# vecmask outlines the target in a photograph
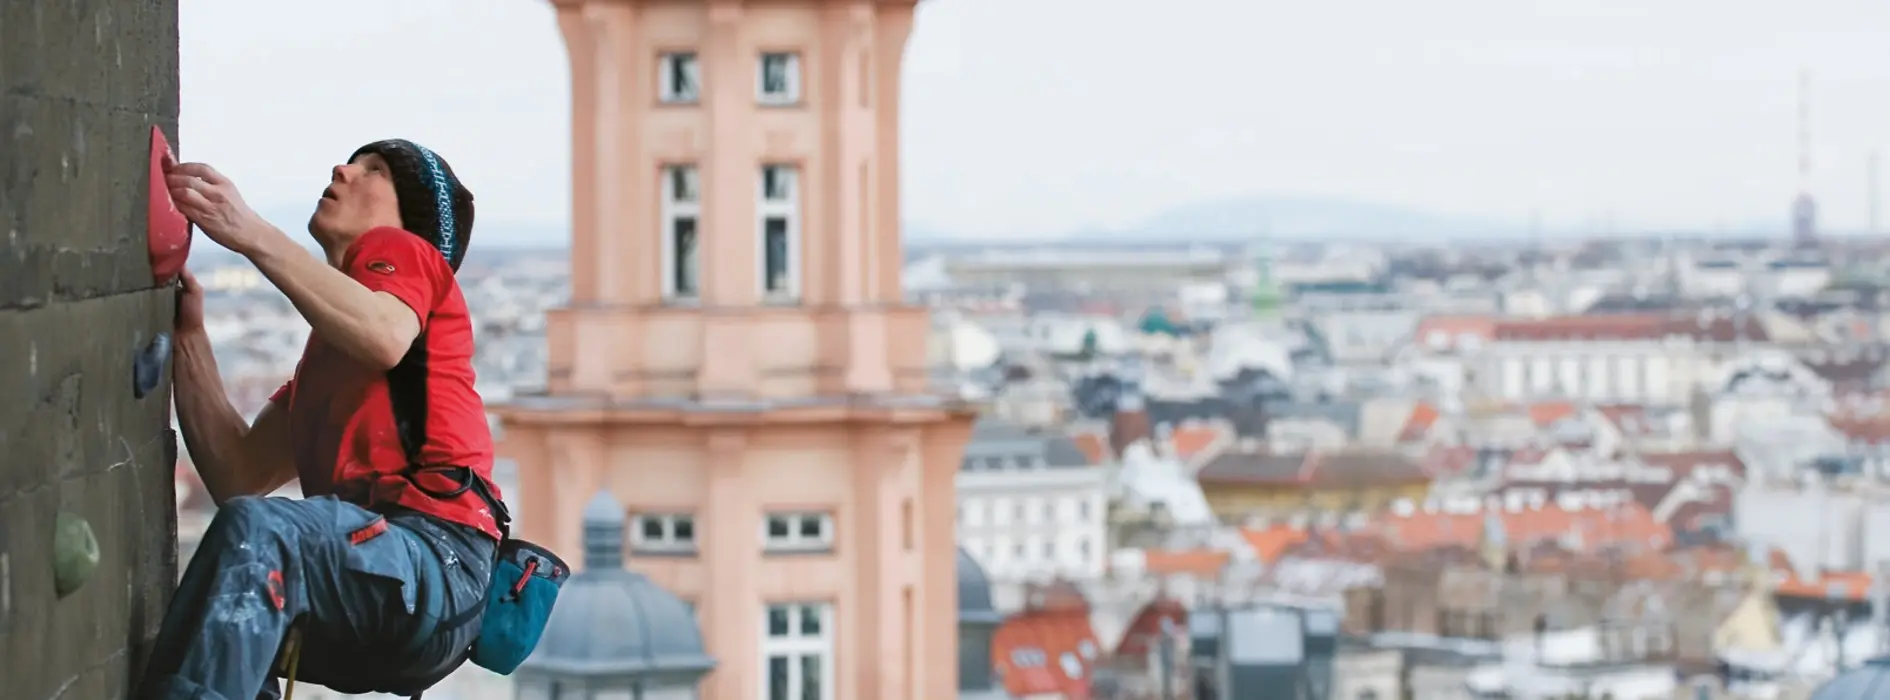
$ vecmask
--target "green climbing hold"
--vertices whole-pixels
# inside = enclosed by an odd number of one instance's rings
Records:
[[[53,544],[55,593],[58,597],[64,598],[84,585],[96,571],[100,557],[99,546],[92,529],[85,519],[72,513],[60,512],[56,519]]]

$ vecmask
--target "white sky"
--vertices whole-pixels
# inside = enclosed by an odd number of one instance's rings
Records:
[[[1860,228],[1866,220],[1868,153],[1890,145],[1890,3],[1843,0],[1346,0],[1290,3],[1228,0],[926,0],[907,56],[904,105],[905,218],[915,226],[968,237],[1052,235],[1088,225],[1128,226],[1171,207],[1239,195],[1333,195],[1449,213],[1571,226],[1607,218],[1620,227],[1707,227],[1719,222],[1781,220],[1796,186],[1796,79],[1801,66],[1812,71],[1815,190],[1830,227]],[[182,0],[182,154],[220,166],[264,212],[309,210],[332,164],[366,141],[393,136],[414,138],[445,154],[480,198],[480,221],[556,227],[568,218],[568,76],[564,51],[545,0],[327,0],[315,4],[244,0]]]

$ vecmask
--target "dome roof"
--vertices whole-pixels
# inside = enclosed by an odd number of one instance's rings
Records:
[[[997,624],[1003,617],[997,613],[992,603],[990,582],[982,568],[961,546],[957,551],[956,565],[959,617],[961,622]]]
[[[1890,657],[1882,657],[1868,661],[1858,668],[1840,674],[1817,688],[1810,696],[1810,700],[1864,700],[1883,697],[1890,692]]]
[[[635,675],[699,675],[713,668],[716,662],[706,654],[694,613],[678,598],[642,575],[622,568],[624,520],[622,505],[607,493],[600,493],[584,510],[586,568],[565,583],[539,644],[521,669],[565,676],[596,678]]]

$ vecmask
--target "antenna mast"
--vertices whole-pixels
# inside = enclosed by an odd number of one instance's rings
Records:
[[[1798,166],[1799,188],[1801,193],[1809,193],[1809,178],[1811,167],[1810,103],[1810,77],[1808,69],[1801,69],[1798,78],[1797,100],[1798,104]]]

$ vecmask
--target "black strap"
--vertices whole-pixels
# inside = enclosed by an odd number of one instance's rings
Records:
[[[491,487],[472,468],[459,465],[427,465],[422,463],[421,450],[426,441],[429,397],[427,386],[428,371],[427,334],[423,331],[415,338],[408,351],[396,365],[387,372],[388,392],[398,435],[410,465],[402,473],[415,488],[436,499],[449,500],[459,497],[469,489],[475,491],[490,509],[503,539],[510,539],[511,516],[504,503],[493,495]],[[433,473],[458,475],[447,477],[457,485],[453,490],[440,491],[428,488],[419,482],[418,476]]]
[[[449,500],[457,498],[469,491],[473,492],[487,504],[504,539],[511,539],[510,526],[512,519],[508,509],[502,500],[495,497],[485,479],[481,478],[472,468],[460,465],[421,465],[411,461],[409,465],[402,473],[412,486],[428,496],[442,500]],[[420,476],[438,475],[454,483],[454,488],[443,490],[430,488],[420,481]]]

